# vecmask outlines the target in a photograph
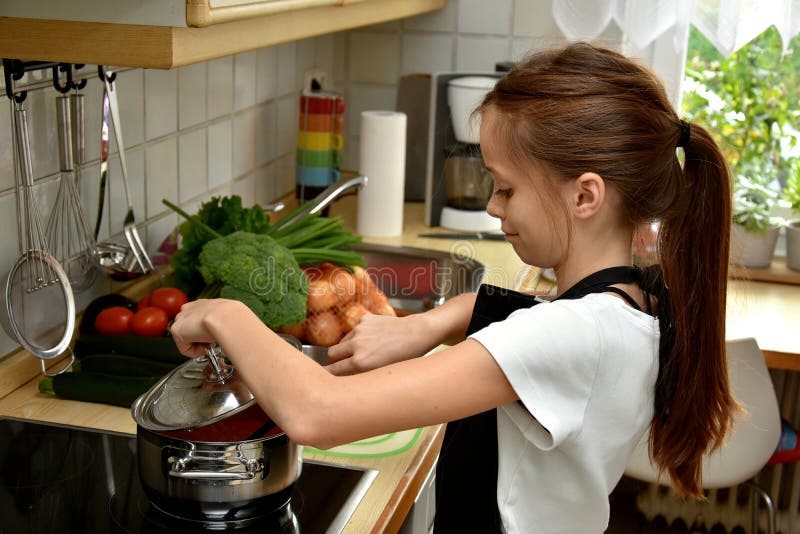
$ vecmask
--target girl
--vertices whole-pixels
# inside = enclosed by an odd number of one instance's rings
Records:
[[[501,220],[506,239],[525,263],[555,270],[559,284],[557,297],[551,302],[484,285],[477,295],[462,295],[429,312],[400,318],[367,315],[329,355],[334,362],[326,371],[282,341],[241,304],[233,301],[198,301],[185,305],[173,324],[172,333],[183,354],[197,357],[207,343],[218,342],[265,410],[294,441],[323,448],[393,431],[449,422],[437,469],[436,532],[603,532],[610,518],[608,496],[620,479],[633,448],[649,428],[652,457],[681,493],[701,497],[701,455],[722,443],[736,406],[728,390],[724,345],[725,304],[730,220],[730,181],[725,162],[706,130],[679,120],[660,84],[642,67],[614,52],[582,43],[534,55],[501,79],[481,104],[481,151],[495,184],[487,212]],[[640,271],[632,266],[631,245],[635,227],[659,219],[659,266]],[[419,358],[442,343],[452,347]],[[683,166],[675,147],[683,148]]]

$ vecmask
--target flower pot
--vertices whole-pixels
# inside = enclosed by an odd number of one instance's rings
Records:
[[[790,269],[800,271],[800,220],[789,221],[785,228],[786,234],[786,261],[787,265]]]
[[[765,268],[769,266],[773,258],[776,244],[780,228],[776,226],[768,229],[765,233],[748,231],[741,225],[733,224],[731,239],[731,262],[735,265],[750,268]]]

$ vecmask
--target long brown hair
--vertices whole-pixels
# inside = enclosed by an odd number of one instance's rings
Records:
[[[731,180],[725,160],[708,132],[698,125],[683,123],[672,107],[661,84],[647,69],[617,52],[578,42],[561,49],[535,53],[502,78],[484,100],[481,110],[491,107],[505,122],[502,135],[515,160],[542,164],[563,181],[575,178],[586,172],[595,172],[621,193],[623,217],[632,226],[659,220],[659,257],[661,270],[670,298],[660,303],[671,311],[671,325],[662,324],[662,335],[669,326],[671,343],[662,346],[654,416],[651,424],[650,452],[658,467],[669,475],[678,493],[702,497],[702,455],[722,445],[737,406],[729,390],[725,346],[725,312],[731,214]],[[683,146],[684,162],[682,167],[676,147]]]

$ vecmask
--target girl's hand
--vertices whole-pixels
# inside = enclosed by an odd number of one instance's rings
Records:
[[[427,351],[429,342],[424,336],[425,330],[418,325],[420,316],[394,317],[368,313],[362,317],[356,327],[337,344],[330,347],[328,351],[329,365],[325,367],[334,375],[348,375],[363,372],[422,355]]]
[[[201,299],[184,304],[174,320],[170,329],[170,333],[176,344],[179,351],[186,356],[194,358],[203,355],[208,345],[216,341],[209,331],[207,320],[212,313],[224,313],[223,309],[229,301],[222,299]]]

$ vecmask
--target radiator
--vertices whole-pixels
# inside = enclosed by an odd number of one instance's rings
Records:
[[[735,528],[742,529],[746,534],[751,534],[752,520],[752,499],[750,488],[743,486],[708,491],[708,502],[699,502],[693,499],[680,499],[668,487],[649,484],[637,497],[637,507],[649,521],[661,516],[670,526],[678,520],[690,527],[710,529],[716,525],[723,527],[727,533]],[[776,527],[779,534],[800,534],[800,465],[793,463],[766,467],[753,480],[770,494],[776,508]],[[770,370],[783,418],[790,422],[795,428],[800,428],[800,373],[780,370]],[[767,518],[761,502],[759,532],[766,532]]]

